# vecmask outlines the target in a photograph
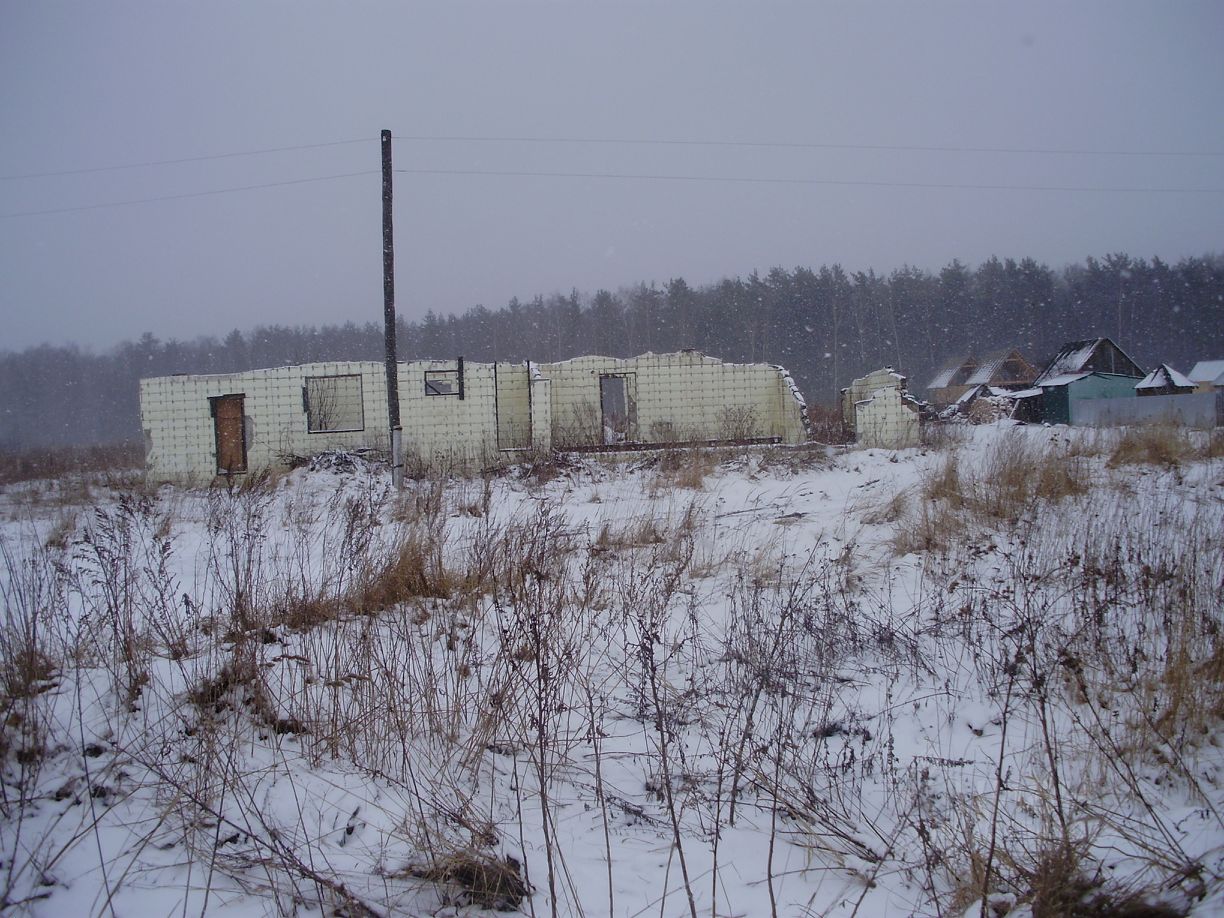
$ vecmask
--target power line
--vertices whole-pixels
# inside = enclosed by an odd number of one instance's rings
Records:
[[[395,141],[416,142],[501,142],[547,144],[581,144],[778,149],[808,149],[995,154],[1153,157],[1222,157],[1224,150],[1143,150],[953,146],[949,145],[860,144],[825,142],[741,141],[662,138],[570,137],[404,134],[395,137]],[[351,145],[371,142],[375,138],[353,138],[343,140],[246,150],[119,164],[40,172],[0,175],[0,182],[109,172]]]
[[[367,170],[358,172],[346,173],[266,183],[152,197],[61,208],[0,214],[0,219],[47,215],[75,212],[201,197],[268,188],[311,183],[361,176],[378,174],[378,170]]]
[[[944,183],[739,176],[704,176],[669,174],[635,174],[631,173],[441,169],[408,168],[393,170],[400,174],[504,177],[569,178],[607,180],[665,181],[746,184],[801,185],[930,189],[939,190],[983,190],[1108,193],[1194,194],[1224,194],[1224,188],[1022,185],[975,183]],[[0,220],[77,212],[210,196],[270,188],[313,183],[377,174],[377,169],[184,193],[75,206],[0,214]]]
[[[919,152],[1051,155],[1127,156],[1142,157],[1224,157],[1224,150],[1141,150],[1046,148],[970,147],[933,145],[906,145],[707,140],[686,139],[604,138],[458,135],[410,135],[402,134],[395,137],[395,141],[428,142],[504,142],[527,143],[689,146],[792,149],[820,149]]]
[[[44,172],[0,176],[1,181],[56,177],[143,168],[259,155],[348,145],[371,142],[372,138],[354,139],[251,150],[227,152],[171,159],[155,160],[133,163]]]
[[[395,172],[403,174],[568,178],[697,182],[714,182],[756,184],[850,186],[935,189],[1126,193],[1194,193],[1213,194],[1224,193],[1224,188],[1134,187],[981,184],[975,183],[938,183],[791,178],[781,177],[721,176],[704,176],[665,174],[639,174],[590,172],[429,169],[396,169]]]

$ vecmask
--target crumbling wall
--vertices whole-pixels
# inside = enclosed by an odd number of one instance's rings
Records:
[[[806,439],[805,405],[783,368],[768,365],[726,363],[691,350],[672,354],[649,354],[627,359],[592,356],[541,366],[540,371],[552,381],[553,443],[557,447],[593,445],[603,442],[603,420],[600,403],[600,377],[624,375],[631,404],[629,442],[660,443],[694,440],[776,437],[792,444]]]
[[[921,438],[920,422],[917,403],[896,387],[884,387],[875,391],[867,398],[855,404],[855,427],[857,443],[865,447],[896,449],[918,446]]]
[[[468,470],[507,461],[518,450],[634,442],[643,443],[772,437],[794,443],[806,439],[806,405],[783,368],[757,364],[728,364],[692,351],[627,359],[587,357],[550,365],[470,363],[460,359],[400,362],[397,376],[405,464],[409,469]],[[321,363],[220,375],[163,377],[141,381],[141,408],[150,472],[162,479],[209,481],[217,472],[217,438],[210,400],[229,395],[243,395],[242,420],[248,472],[333,449],[387,448],[388,426],[384,365],[375,361]],[[601,405],[601,385],[617,399],[615,429],[610,435]]]
[[[843,390],[843,421],[849,430],[854,431],[856,424],[856,404],[870,397],[875,391],[884,388],[892,388],[904,391],[906,387],[906,377],[894,371],[891,366],[870,373],[863,377],[853,380],[849,387]]]

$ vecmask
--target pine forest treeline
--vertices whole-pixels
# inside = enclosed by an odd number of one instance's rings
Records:
[[[1224,358],[1224,255],[1187,258],[1175,264],[1114,254],[1055,271],[1037,261],[992,258],[973,269],[955,260],[936,273],[906,266],[887,275],[832,267],[777,269],[694,288],[680,278],[659,284],[511,301],[501,309],[473,308],[457,316],[426,315],[424,320],[399,324],[400,359],[459,356],[478,361],[533,359],[544,363],[590,353],[621,357],[691,347],[725,360],[778,363],[788,367],[810,402],[832,404],[838,389],[863,372],[889,364],[909,375],[916,391],[949,359],[1015,346],[1032,362],[1044,362],[1064,340],[1108,335],[1147,368],[1166,361],[1185,373],[1196,360]],[[318,327],[265,326],[187,342],[160,340],[150,333],[100,354],[70,346],[45,346],[0,354],[0,390],[6,395],[0,415],[0,448],[12,449],[139,440],[138,379],[178,373],[217,373],[334,359],[382,359],[382,322],[348,323]],[[381,304],[370,304],[363,314],[379,316]]]

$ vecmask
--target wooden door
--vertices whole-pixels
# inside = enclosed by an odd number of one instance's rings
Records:
[[[244,394],[222,396],[211,399],[214,424],[217,466],[217,474],[241,473],[247,471],[247,456],[243,418],[244,410]]]

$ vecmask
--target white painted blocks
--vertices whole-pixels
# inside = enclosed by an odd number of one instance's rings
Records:
[[[403,362],[396,369],[406,462],[421,467],[464,470],[505,461],[509,451],[602,443],[600,376],[624,377],[633,440],[643,442],[776,436],[795,443],[805,438],[803,405],[784,371],[772,366],[727,364],[693,352],[622,359],[592,356],[550,365],[470,363],[453,360]],[[227,395],[243,396],[243,424],[248,470],[254,471],[329,449],[388,446],[388,417],[383,363],[368,361],[320,363],[219,375],[161,377],[141,381],[141,418],[148,441],[148,468],[158,478],[209,481],[216,473],[216,433],[210,400]]]

